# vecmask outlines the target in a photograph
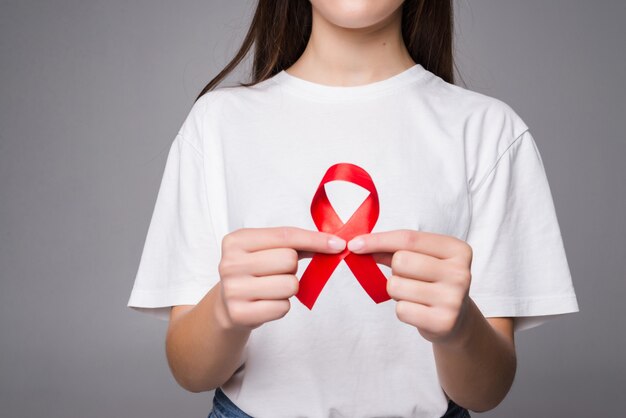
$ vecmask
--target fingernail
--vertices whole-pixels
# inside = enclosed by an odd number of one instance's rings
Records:
[[[361,238],[355,238],[348,242],[348,246],[349,250],[354,251],[363,248],[364,244],[364,240]]]
[[[333,237],[328,240],[329,247],[336,250],[340,250],[344,249],[346,244],[345,240],[342,239],[337,237]]]

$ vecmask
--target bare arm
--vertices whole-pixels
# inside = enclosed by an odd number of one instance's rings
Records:
[[[230,378],[243,361],[242,354],[251,332],[262,324],[284,317],[291,307],[289,298],[298,292],[299,282],[295,274],[298,268],[298,260],[318,252],[338,253],[345,249],[345,241],[338,238],[337,246],[328,241],[331,234],[291,227],[271,227],[267,228],[243,228],[227,234],[222,241],[222,256],[219,267],[220,280],[202,299],[197,305],[174,306],[171,311],[166,340],[166,352],[169,366],[177,382],[184,388],[192,392],[210,391],[220,386]]]
[[[171,311],[166,340],[166,353],[169,366],[176,381],[184,388],[192,392],[200,392],[213,390],[225,382],[235,371],[240,366],[242,353],[250,334],[250,330],[241,328],[230,328],[222,309],[220,291],[221,283],[217,283],[197,305],[188,305],[174,306]]]
[[[453,236],[424,231],[403,229],[366,234],[349,241],[348,248],[352,251],[372,254],[376,261],[391,267],[392,274],[387,283],[387,290],[390,296],[397,301],[396,314],[400,320],[416,327],[419,333],[432,343],[439,380],[448,397],[461,406],[474,411],[483,412],[492,409],[503,400],[512,384],[516,370],[516,357],[514,339],[513,317],[486,318],[469,295],[473,251],[468,243]]]
[[[462,326],[461,336],[456,344],[446,344],[432,343],[439,377],[443,388],[448,396],[452,398],[459,405],[476,412],[483,412],[495,408],[504,398],[512,385],[516,371],[516,354],[515,350],[512,318],[485,318],[470,298],[470,305],[466,323]]]

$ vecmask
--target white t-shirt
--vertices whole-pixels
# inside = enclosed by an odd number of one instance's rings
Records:
[[[317,231],[310,213],[311,200],[327,168],[339,162],[349,162],[364,168],[371,176],[379,196],[380,214],[372,232],[400,229],[432,231],[464,239],[473,249],[471,297],[486,317],[515,317],[516,331],[536,326],[557,315],[579,311],[547,177],[538,149],[525,123],[508,105],[498,99],[450,84],[417,64],[392,77],[365,85],[342,87],[309,82],[283,71],[253,87],[223,87],[209,92],[194,103],[171,146],[128,307],[167,319],[171,305],[195,304],[219,281],[218,266],[223,235],[244,227],[295,226]],[[439,383],[431,344],[415,328],[397,319],[394,299],[376,304],[365,292],[343,260],[328,280],[311,311],[293,296],[287,316],[264,324],[252,332],[245,350],[245,364],[221,387],[227,396],[248,414],[260,418],[397,416],[439,418],[447,409],[447,399]],[[326,185],[329,200],[344,223],[369,193],[352,183],[334,181]],[[302,259],[296,276],[300,278],[311,259]],[[379,265],[387,277],[391,268]]]

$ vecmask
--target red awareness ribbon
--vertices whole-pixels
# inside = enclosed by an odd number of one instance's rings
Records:
[[[348,242],[355,236],[371,232],[379,216],[379,203],[377,191],[370,176],[362,167],[349,163],[338,163],[328,169],[317,189],[311,204],[311,215],[319,231],[331,233],[340,237]],[[342,252],[337,254],[315,253],[299,281],[299,290],[295,296],[306,306],[311,310],[321,291],[340,262],[344,260],[368,295],[377,303],[391,299],[386,289],[387,280],[372,256],[368,254],[354,254],[346,247]],[[345,224],[341,220],[328,200],[324,185],[332,180],[342,180],[356,184],[371,192],[368,196]]]

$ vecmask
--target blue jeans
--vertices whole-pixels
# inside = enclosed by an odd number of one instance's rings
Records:
[[[222,390],[218,387],[215,391],[213,402],[213,408],[207,418],[253,418],[240,409],[226,396]],[[461,407],[451,400],[449,400],[447,412],[440,418],[471,418],[471,417],[467,409]]]

